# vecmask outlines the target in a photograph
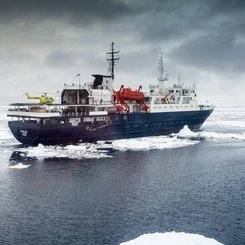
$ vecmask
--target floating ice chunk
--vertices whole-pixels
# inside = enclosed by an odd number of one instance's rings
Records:
[[[22,152],[26,152],[27,156],[27,157],[46,158],[66,158],[75,159],[94,158],[98,158],[111,157],[105,154],[108,152],[100,149],[96,149],[96,144],[88,144],[82,143],[84,144],[75,145],[61,146],[57,145],[53,146],[45,146],[41,144],[40,144],[36,147],[28,147],[21,150]]]
[[[188,135],[196,136],[198,133],[191,131],[187,125],[186,124],[183,128],[178,134],[183,135],[187,135],[190,136]]]
[[[177,137],[159,136],[154,136],[150,137],[147,137],[131,139],[116,140],[112,142],[112,145],[114,149],[122,151],[133,150],[137,151],[137,150],[141,151],[141,150],[162,149],[173,148],[177,148],[195,144],[199,142],[200,141],[195,141],[187,139],[178,139]]]
[[[86,150],[86,146],[84,145],[69,145],[63,148],[66,150],[71,151],[75,151]]]
[[[17,163],[17,164],[11,166],[8,168],[15,169],[25,169],[31,166],[32,165],[25,165],[21,163]]]
[[[184,139],[190,139],[199,140],[205,138],[205,139],[220,140],[234,139],[241,140],[245,140],[245,133],[231,133],[215,132],[203,131],[197,132],[193,132],[186,126],[177,134],[172,134],[173,136],[177,136],[177,138]]]
[[[60,153],[59,149],[57,146],[56,150],[54,146],[45,146],[41,144],[40,144],[36,147],[29,147],[22,151],[26,151],[28,157],[35,157],[39,158],[46,157],[58,157],[58,156]]]
[[[192,234],[181,232],[180,233],[174,232],[168,232],[164,233],[145,234],[133,240],[123,243],[120,244],[123,245],[173,245],[219,245],[223,245],[222,244],[213,239],[204,237],[204,236],[197,234]]]
[[[175,135],[179,138],[190,139],[196,140],[194,139],[199,140],[203,138],[204,138],[201,134],[201,132],[194,132],[189,129],[187,125],[177,134],[173,134],[171,135]]]

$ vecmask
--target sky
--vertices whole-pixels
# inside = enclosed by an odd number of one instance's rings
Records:
[[[171,82],[178,82],[179,73],[182,81],[189,84],[196,82],[198,95],[202,101],[208,100],[214,105],[244,105],[245,75],[245,1],[239,0],[105,0],[0,0],[0,105],[6,105],[12,102],[22,102],[27,101],[23,93],[38,94],[46,92],[51,95],[63,89],[64,84],[78,83],[77,74],[81,74],[80,78],[82,82],[92,81],[91,74],[106,74],[108,67],[106,60],[106,53],[109,49],[110,42],[115,42],[115,48],[120,51],[120,59],[115,69],[115,76],[114,86],[117,90],[122,84],[135,89],[142,84],[143,90],[148,91],[148,85],[156,83],[159,75],[158,68],[160,53],[163,52],[166,71]]]

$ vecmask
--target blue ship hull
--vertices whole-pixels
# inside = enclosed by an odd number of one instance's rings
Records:
[[[119,139],[141,137],[161,135],[167,135],[173,133],[177,133],[186,125],[193,131],[198,131],[203,123],[212,112],[214,110],[199,110],[201,111],[175,112],[149,113],[115,114],[108,115],[110,120],[104,121],[83,122],[83,119],[76,127],[68,123],[55,123],[43,125],[38,123],[34,120],[28,120],[24,122],[20,121],[9,121],[9,126],[15,138],[21,143],[29,145],[36,145],[40,143],[45,145],[64,144],[72,144],[82,142],[92,142]],[[63,118],[55,118],[58,120]],[[93,119],[95,116],[91,116]]]

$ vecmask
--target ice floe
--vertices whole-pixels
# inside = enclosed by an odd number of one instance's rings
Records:
[[[25,169],[31,166],[32,165],[25,165],[21,163],[17,163],[17,164],[11,166],[8,168],[15,169]]]
[[[166,136],[154,136],[152,137],[146,137],[140,138],[128,139],[116,140],[112,142],[112,145],[114,149],[122,151],[131,150],[136,150],[134,151],[141,150],[164,149],[176,148],[183,147],[195,144],[199,142],[200,141],[188,139],[180,139],[176,136],[172,137]]]
[[[164,233],[145,234],[133,240],[126,242],[121,243],[121,245],[173,245],[222,245],[222,243],[220,243],[214,239],[204,237],[203,235],[186,233],[182,232],[179,233],[175,232],[168,232]]]
[[[45,146],[41,144],[40,144],[36,147],[29,147],[21,149],[20,151],[26,153],[27,158],[28,157],[35,157],[39,159],[42,158],[60,158],[79,159],[90,158],[95,159],[93,158],[98,158],[111,157],[105,153],[107,153],[108,152],[100,149],[96,149],[96,144],[82,144],[78,145],[58,146],[60,145],[52,146]]]
[[[198,140],[198,139],[217,140],[227,140],[232,139],[241,140],[245,140],[245,133],[231,133],[217,132],[205,131],[193,132],[186,126],[177,134],[171,134],[178,137],[177,138]]]

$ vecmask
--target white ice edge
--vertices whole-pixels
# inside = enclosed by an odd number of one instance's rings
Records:
[[[13,169],[25,169],[30,167],[32,165],[25,165],[21,163],[16,163],[18,164],[13,165],[8,168]]]
[[[23,152],[27,153],[28,158],[29,157],[46,158],[60,158],[81,159],[95,159],[100,158],[111,157],[105,153],[107,153],[108,152],[98,149],[96,149],[96,145],[94,144],[82,144],[78,145],[58,146],[45,146],[41,144],[40,144],[36,147],[28,147],[21,150]]]
[[[130,241],[121,243],[120,245],[222,245],[222,243],[220,243],[214,239],[205,237],[205,236],[197,234],[186,233],[182,232],[179,233],[175,232],[167,232],[165,233],[160,233],[146,234],[142,235],[139,237]]]
[[[206,131],[194,132],[190,131],[188,127],[186,126],[177,134],[172,134],[175,135],[178,137],[187,138],[203,138],[211,140],[226,139],[230,139],[245,140],[245,132],[241,133],[231,133],[213,132]]]

